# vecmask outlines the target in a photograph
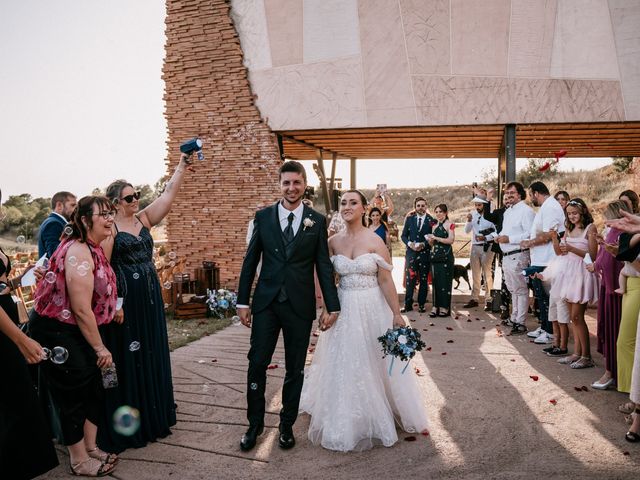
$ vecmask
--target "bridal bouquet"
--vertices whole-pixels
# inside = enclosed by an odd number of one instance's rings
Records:
[[[405,361],[408,363],[401,372],[404,373],[409,364],[410,359],[414,356],[416,352],[421,350],[426,346],[425,342],[421,340],[421,335],[417,330],[408,326],[403,326],[392,329],[388,329],[386,333],[377,339],[382,344],[383,358],[388,355],[392,355],[392,360],[389,369],[389,376],[391,373],[395,357],[399,357],[401,361]]]
[[[236,314],[237,293],[224,289],[219,289],[217,290],[207,290],[207,298],[206,302],[211,312],[220,318],[224,318]]]

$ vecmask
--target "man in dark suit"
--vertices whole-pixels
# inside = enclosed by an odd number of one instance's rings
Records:
[[[39,257],[41,257],[46,253],[50,259],[59,244],[61,235],[66,224],[70,219],[72,213],[76,206],[77,201],[75,196],[71,192],[62,191],[54,194],[51,200],[52,211],[39,227],[38,242]]]
[[[426,213],[427,208],[426,201],[423,197],[417,197],[414,201],[415,214],[407,217],[404,224],[401,238],[406,247],[406,258],[405,283],[406,287],[404,312],[413,311],[413,296],[416,284],[419,281],[418,299],[419,312],[424,314],[428,293],[428,276],[430,268],[430,247],[424,235],[432,233],[432,225],[436,221]]]
[[[292,427],[297,417],[304,375],[304,367],[312,324],[316,316],[314,273],[315,267],[325,303],[325,311],[320,321],[320,329],[329,329],[337,319],[340,308],[331,262],[328,254],[327,229],[325,217],[302,203],[306,186],[306,172],[300,162],[290,161],[281,166],[279,180],[282,199],[275,204],[257,212],[254,221],[254,228],[241,271],[237,301],[238,313],[243,324],[252,328],[247,379],[247,416],[250,426],[240,442],[241,449],[245,451],[252,449],[264,427],[266,375],[281,329],[284,337],[286,371],[282,394],[282,408],[280,412],[279,446],[285,450],[295,445]],[[249,306],[250,294],[257,266],[262,257],[262,265],[250,310]]]

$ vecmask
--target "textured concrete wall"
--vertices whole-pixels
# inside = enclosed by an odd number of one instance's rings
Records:
[[[260,110],[273,130],[290,129],[408,125],[444,125],[513,122],[574,122],[640,120],[640,1],[630,0],[230,0],[239,32],[251,83]]]
[[[166,115],[168,126],[169,171],[173,172],[179,157],[176,153],[181,141],[197,135],[204,140],[205,161],[194,164],[196,172],[189,174],[168,217],[167,233],[171,250],[187,260],[186,267],[191,272],[205,260],[214,261],[221,267],[221,281],[224,286],[235,288],[242,259],[246,248],[245,237],[247,225],[259,203],[275,200],[277,196],[277,170],[280,164],[274,137],[255,106],[238,37],[230,16],[229,3],[223,0],[167,0],[166,40],[166,57],[163,74],[166,85]],[[269,51],[261,46],[259,38],[267,31],[263,22],[263,29],[255,34],[255,45],[260,48],[252,57],[255,65],[263,65]]]

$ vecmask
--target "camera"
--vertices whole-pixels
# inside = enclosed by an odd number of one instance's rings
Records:
[[[186,155],[190,155],[194,152],[196,152],[199,160],[204,160],[204,156],[202,150],[203,143],[201,139],[197,137],[191,139],[184,142],[180,145],[180,151]]]

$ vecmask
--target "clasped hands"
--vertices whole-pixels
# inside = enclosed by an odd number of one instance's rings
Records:
[[[338,316],[338,312],[334,312],[330,313],[325,311],[323,311],[319,321],[319,327],[321,331],[325,331],[333,326],[333,325],[337,320]]]

